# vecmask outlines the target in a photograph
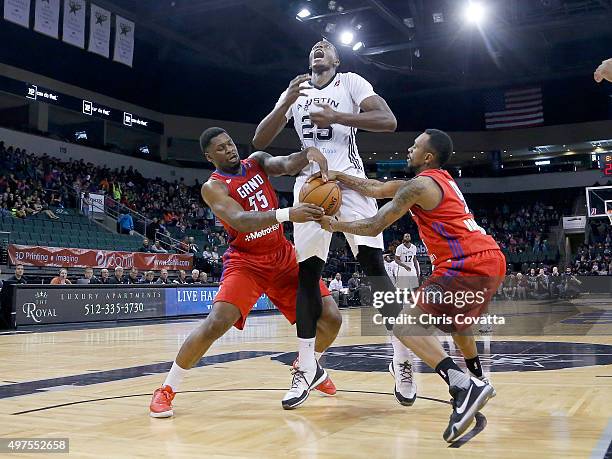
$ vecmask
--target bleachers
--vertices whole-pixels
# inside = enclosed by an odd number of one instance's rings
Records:
[[[109,250],[116,250],[135,251],[142,246],[142,238],[135,236],[123,235],[111,233],[84,216],[76,213],[72,210],[62,209],[59,220],[52,220],[44,214],[35,215],[22,219],[7,216],[0,218],[0,231],[10,232],[10,243],[25,245],[38,245],[56,247],[83,248],[91,248]]]

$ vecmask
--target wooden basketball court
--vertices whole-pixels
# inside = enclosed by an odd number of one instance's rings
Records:
[[[154,420],[147,413],[152,391],[160,385],[182,341],[197,322],[193,320],[92,329],[15,333],[0,336],[0,392],[4,408],[0,417],[1,437],[69,437],[71,457],[341,458],[472,457],[604,458],[612,456],[612,343],[610,319],[591,327],[588,336],[558,336],[514,338],[481,338],[483,366],[489,368],[497,394],[477,417],[468,434],[450,446],[441,439],[450,413],[448,390],[439,377],[420,366],[417,376],[419,399],[412,407],[401,407],[392,396],[393,379],[385,369],[392,354],[385,337],[360,337],[360,310],[343,311],[344,321],[340,337],[323,361],[340,392],[332,399],[313,392],[307,403],[295,411],[283,411],[280,401],[290,382],[289,363],[296,345],[295,332],[280,315],[251,316],[244,332],[232,330],[188,376],[175,400],[175,418]]]

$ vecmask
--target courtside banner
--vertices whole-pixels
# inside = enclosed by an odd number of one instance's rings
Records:
[[[114,268],[118,266],[128,269],[135,267],[141,270],[159,270],[163,269],[176,270],[182,269],[187,270],[191,269],[193,264],[193,254],[159,254],[135,252],[112,251],[89,249],[85,249],[18,245],[10,244],[8,248],[9,259],[11,264],[22,264],[26,266],[51,267],[71,267]]]
[[[179,286],[175,289],[169,289],[166,294],[166,314],[169,316],[176,316],[205,314],[209,313],[212,308],[213,302],[219,288],[215,286],[208,287],[204,286],[187,286]],[[252,310],[269,310],[275,307],[264,293],[257,301]]]
[[[85,286],[81,287],[49,286],[41,285],[37,286],[20,286],[16,288],[15,297],[15,326],[35,325],[133,319],[157,318],[166,317],[165,307],[166,289],[160,287],[140,286],[123,286],[119,285],[105,286]]]

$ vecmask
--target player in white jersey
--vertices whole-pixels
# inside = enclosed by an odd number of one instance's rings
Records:
[[[403,289],[408,289],[412,290],[417,288],[419,284],[420,267],[416,257],[417,253],[417,249],[415,245],[411,244],[411,235],[407,233],[404,234],[402,243],[397,248],[395,254],[395,261],[399,266],[397,287]]]
[[[252,142],[255,148],[264,149],[269,145],[291,119],[303,146],[316,146],[326,157],[329,169],[342,171],[350,175],[365,178],[364,167],[358,152],[355,136],[357,129],[375,132],[393,132],[397,125],[395,117],[383,98],[376,94],[371,84],[359,75],[352,73],[336,73],[340,63],[337,50],[330,42],[320,41],[314,45],[309,56],[309,65],[313,75],[301,75],[293,79],[272,110],[258,126]],[[331,234],[325,231],[317,224],[294,224],[294,238],[298,261],[300,266],[296,309],[299,344],[299,365],[290,390],[283,401],[283,406],[295,406],[308,397],[310,382],[317,370],[313,346],[316,330],[316,323],[321,311],[321,302],[317,295],[318,281],[329,252]],[[375,290],[392,291],[394,286],[386,274],[382,258],[383,242],[382,234],[367,237],[345,234],[354,255],[369,278]],[[403,405],[411,405],[416,398],[416,389],[412,383],[411,352],[394,338],[394,360],[391,368],[396,376],[395,398]],[[377,212],[377,201],[347,188],[343,188],[343,198],[338,217],[342,222],[375,216]],[[319,171],[318,166],[311,164],[303,169],[297,178],[294,189],[294,198],[297,203],[300,189],[311,175]],[[401,310],[401,305],[385,305],[381,311],[383,315],[396,316]],[[327,170],[321,172],[325,181]]]
[[[384,264],[387,274],[395,286],[397,287],[397,278],[398,274],[399,266],[396,262],[391,254],[384,254]]]

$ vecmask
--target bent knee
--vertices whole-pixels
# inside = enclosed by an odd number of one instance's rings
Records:
[[[321,315],[320,320],[331,326],[339,328],[342,323],[342,315],[336,303],[331,296],[325,296],[323,300],[322,314]]]

